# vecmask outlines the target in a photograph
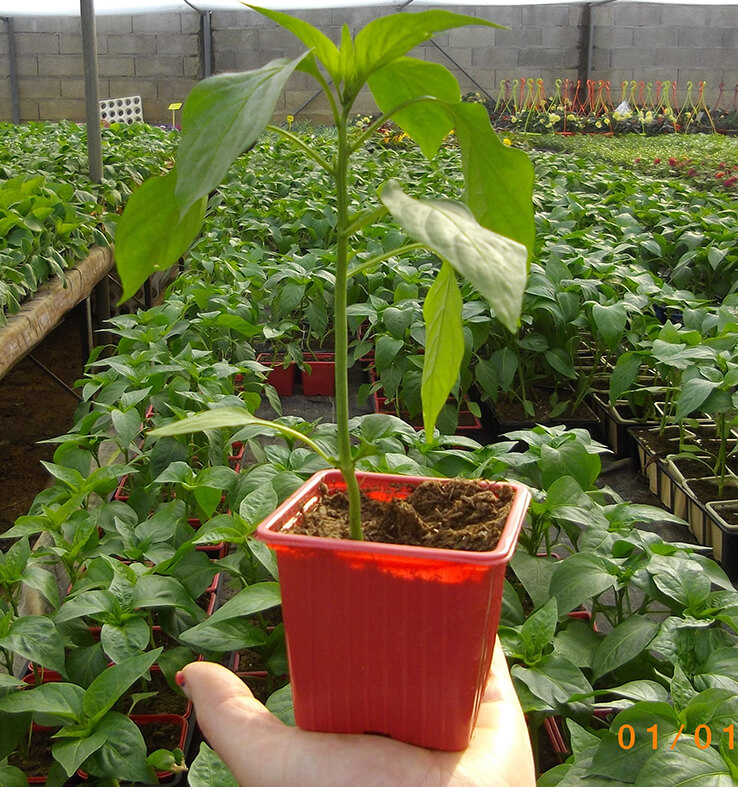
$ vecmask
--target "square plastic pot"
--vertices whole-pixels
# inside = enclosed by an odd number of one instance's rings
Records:
[[[295,363],[289,363],[285,366],[283,357],[278,355],[274,356],[268,353],[258,354],[256,361],[271,369],[267,375],[267,382],[274,387],[279,395],[287,397],[293,395],[296,367]]]
[[[333,353],[318,353],[312,358],[306,358],[305,362],[309,368],[302,369],[301,374],[303,394],[307,396],[333,396],[335,392],[335,357]]]
[[[453,751],[465,749],[473,730],[489,671],[500,614],[505,567],[512,556],[531,493],[521,484],[509,483],[516,493],[499,543],[493,552],[473,552],[312,537],[288,532],[304,510],[318,503],[323,488],[331,492],[346,489],[340,471],[328,470],[316,474],[259,526],[255,535],[276,550],[296,723],[305,730],[345,733],[377,733],[420,746]],[[406,497],[427,478],[358,473],[361,490],[372,498],[386,500]],[[481,481],[489,489],[504,485]]]

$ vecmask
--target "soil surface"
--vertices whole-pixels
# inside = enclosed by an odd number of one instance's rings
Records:
[[[428,481],[420,483],[406,499],[376,500],[363,496],[361,515],[364,537],[368,541],[482,552],[495,549],[502,531],[516,491],[510,487],[480,488],[475,482],[459,479],[446,483]],[[344,539],[349,537],[348,502],[346,495],[342,492],[330,494],[326,488],[320,503],[304,515],[301,522],[293,531],[310,535]]]
[[[27,356],[12,368],[0,381],[0,448],[2,452],[0,463],[0,534],[9,529],[17,517],[27,513],[33,498],[48,484],[49,476],[40,461],[52,461],[55,445],[38,443],[67,433],[73,424],[73,414],[79,402],[76,398],[48,376]],[[79,317],[76,311],[70,314],[31,354],[70,386],[83,375],[83,364]]]

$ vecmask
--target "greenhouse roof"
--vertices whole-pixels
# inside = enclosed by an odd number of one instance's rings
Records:
[[[123,15],[175,11],[243,10],[244,4],[238,0],[95,0],[95,10],[98,15]],[[405,5],[424,6],[510,6],[510,0],[477,0],[471,3],[467,0],[411,0],[410,4],[398,0],[260,0],[255,4],[277,10],[305,10],[326,8],[346,8],[368,6],[379,6],[400,7]],[[35,16],[77,16],[80,12],[80,0],[10,0],[0,0],[0,17]],[[606,2],[623,2],[676,3],[689,6],[710,5],[738,5],[738,0],[691,0],[687,2],[676,0],[604,0]],[[558,4],[563,0],[525,0],[519,5]],[[602,4],[603,0],[593,0],[590,4],[594,6]],[[587,0],[568,0],[568,2],[587,2]]]

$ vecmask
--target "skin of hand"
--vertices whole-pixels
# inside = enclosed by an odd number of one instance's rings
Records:
[[[178,674],[178,682],[194,704],[197,720],[207,740],[229,768],[241,787],[534,787],[536,781],[530,741],[524,717],[515,693],[499,639],[495,648],[490,674],[475,729],[468,748],[460,752],[445,752],[425,749],[375,735],[348,735],[304,731],[284,724],[255,699],[245,684],[225,667],[209,662],[192,662]]]

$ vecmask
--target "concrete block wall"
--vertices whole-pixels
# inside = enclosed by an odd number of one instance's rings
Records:
[[[183,100],[201,77],[199,32],[200,18],[194,10],[191,14],[154,14],[130,16],[99,16],[96,21],[100,100],[136,95],[142,96],[144,117],[152,122],[171,122],[171,113],[166,110],[170,103]],[[66,119],[80,121],[85,119],[84,78],[80,21],[70,17],[18,17],[14,20],[21,121]],[[4,24],[0,22],[0,120],[11,120],[8,49],[8,42]]]
[[[619,99],[622,81],[677,80],[681,100],[685,94],[687,81],[705,81],[708,104],[715,103],[720,82],[725,83],[724,104],[731,104],[738,79],[738,6],[699,6],[619,2],[591,7],[594,28],[591,78],[611,81],[612,99]],[[542,77],[548,95],[553,94],[556,79],[576,80],[583,71],[583,46],[587,17],[583,3],[563,3],[537,6],[513,5],[500,7],[454,6],[453,10],[503,25],[508,29],[475,27],[453,30],[414,50],[413,56],[447,65],[457,76],[463,92],[482,89],[496,99],[505,80]],[[97,24],[101,99],[141,94],[146,121],[170,123],[169,103],[183,100],[201,75],[200,16],[195,13],[98,17]],[[17,18],[15,22],[21,115],[22,120],[84,119],[84,88],[79,20],[70,18]],[[211,17],[214,71],[250,70],[278,57],[294,57],[304,49],[301,42],[269,20],[245,8],[241,11],[214,12]],[[275,110],[275,120],[297,112],[318,122],[331,119],[325,101],[315,97],[317,86],[308,76],[295,73]],[[343,23],[355,32],[372,19],[392,12],[391,7],[370,7],[305,11],[297,14],[338,42]],[[0,21],[0,120],[10,120],[8,42]],[[360,95],[355,110],[366,114],[376,109],[369,94]],[[410,6],[408,12],[418,12],[430,6]]]

